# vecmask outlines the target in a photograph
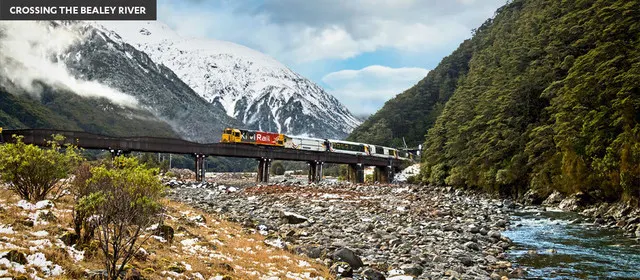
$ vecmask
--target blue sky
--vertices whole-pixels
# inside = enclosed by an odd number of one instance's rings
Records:
[[[247,46],[272,56],[295,71],[319,84],[336,97],[356,115],[365,115],[374,113],[389,99],[418,82],[446,56],[452,52],[463,40],[471,36],[471,30],[478,27],[488,18],[492,17],[496,9],[505,4],[506,0],[272,0],[259,1],[238,0],[158,0],[158,19],[167,24],[184,36],[209,38],[229,41]]]

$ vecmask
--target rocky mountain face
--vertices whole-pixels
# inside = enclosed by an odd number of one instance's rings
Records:
[[[104,40],[119,42],[123,45],[128,44],[147,54],[151,60],[165,66],[172,71],[201,97],[214,107],[224,108],[225,115],[238,120],[245,128],[280,132],[296,135],[303,135],[316,137],[343,138],[360,123],[339,101],[315,84],[296,73],[270,57],[246,47],[224,41],[192,39],[183,38],[160,22],[95,22],[91,24],[108,36]]]

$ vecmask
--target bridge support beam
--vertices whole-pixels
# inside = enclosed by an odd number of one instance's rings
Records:
[[[196,180],[197,181],[205,182],[205,176],[206,172],[205,167],[205,162],[206,156],[202,154],[196,154],[195,168]]]
[[[382,183],[390,183],[392,179],[393,175],[393,173],[391,167],[387,166],[376,166],[375,168],[374,175],[375,181]]]
[[[359,163],[360,164],[350,164],[348,168],[348,170],[347,177],[349,182],[354,183],[364,183],[364,169],[363,165]]]
[[[124,154],[122,150],[110,149],[109,150],[111,154],[111,158],[113,159],[118,156],[120,156]]]
[[[309,163],[309,167],[308,178],[309,182],[319,182],[322,180],[323,176],[323,166],[324,162],[316,161],[310,161]]]
[[[271,163],[271,159],[265,158],[262,158],[258,159],[258,168],[256,181],[259,182],[263,182],[265,183],[269,181],[270,169]]]

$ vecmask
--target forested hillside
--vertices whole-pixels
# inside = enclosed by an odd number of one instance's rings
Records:
[[[85,131],[94,133],[118,136],[148,135],[172,137],[178,137],[170,126],[158,120],[148,112],[114,105],[107,100],[95,98],[84,98],[73,93],[62,90],[55,90],[41,83],[42,92],[37,96],[31,95],[18,89],[8,89],[0,85],[0,127],[8,129],[44,128],[53,129]]]
[[[385,103],[384,107],[371,116],[351,133],[347,140],[398,147],[403,147],[403,136],[409,147],[415,147],[422,143],[427,130],[432,127],[437,117],[441,112],[446,102],[454,92],[458,79],[466,74],[468,70],[468,65],[473,49],[471,40],[467,40],[461,44],[457,50],[447,57],[433,70],[429,72],[427,76],[413,87],[398,95]]]
[[[489,191],[515,195],[531,188],[547,193],[556,189],[566,193],[583,192],[601,200],[638,199],[640,193],[640,1],[610,0],[588,1],[561,1],[526,0],[511,2],[497,11],[495,17],[478,30],[472,39],[473,50],[466,75],[460,75],[454,92],[426,137],[422,171],[423,182],[480,188]],[[415,104],[423,110],[419,123],[429,123],[428,115],[435,111],[432,103]],[[395,101],[390,101],[381,112],[387,111]],[[446,88],[455,82],[439,84]],[[389,119],[391,128],[396,125]]]

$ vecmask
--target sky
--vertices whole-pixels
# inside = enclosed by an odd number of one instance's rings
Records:
[[[171,27],[183,36],[206,38],[229,41],[250,47],[273,57],[295,71],[318,84],[341,101],[355,115],[365,116],[374,113],[383,106],[384,102],[414,85],[419,81],[445,57],[455,50],[462,41],[471,37],[472,30],[494,15],[495,10],[505,4],[507,0],[263,0],[158,0],[158,19]]]

